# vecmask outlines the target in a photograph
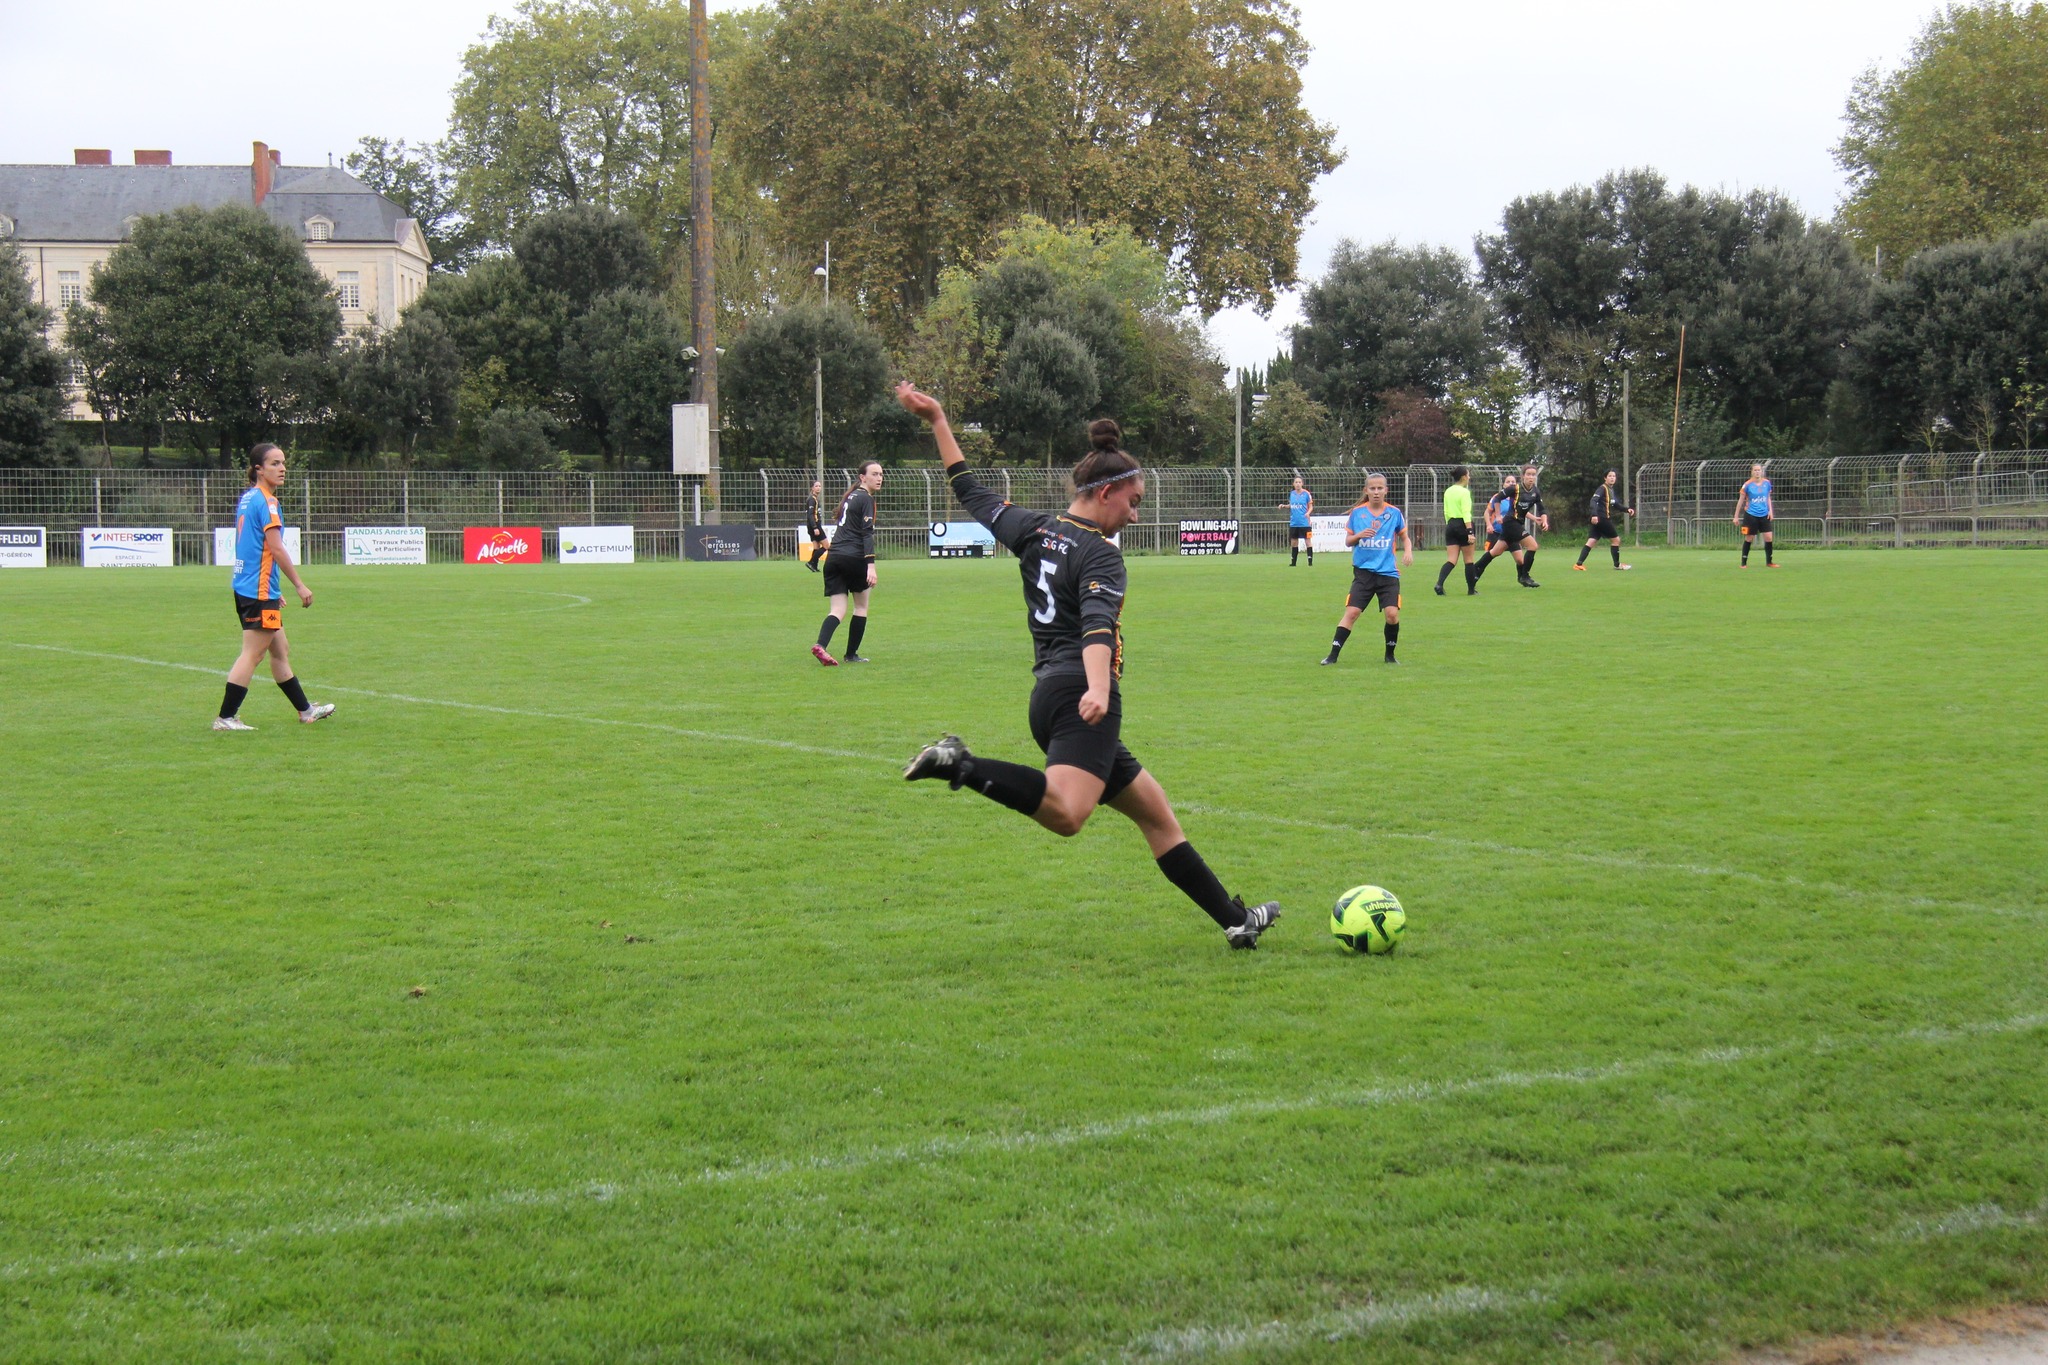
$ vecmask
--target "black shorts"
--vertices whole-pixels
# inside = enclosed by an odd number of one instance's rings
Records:
[[[1771,533],[1773,529],[1773,518],[1767,515],[1758,515],[1745,512],[1741,517],[1741,525],[1745,535]]]
[[[1469,545],[1473,543],[1473,532],[1462,518],[1450,518],[1446,524],[1446,546],[1454,546]]]
[[[853,594],[869,590],[867,560],[827,554],[823,562],[822,572],[824,595],[828,597],[843,594]]]
[[[237,618],[243,630],[281,631],[283,602],[281,598],[260,599],[234,594]]]
[[[1288,536],[1291,541],[1308,539],[1312,533],[1312,527],[1290,525]]]
[[[1091,725],[1081,718],[1078,704],[1089,687],[1085,675],[1068,673],[1041,677],[1034,686],[1028,711],[1032,736],[1044,754],[1048,765],[1074,765],[1104,780],[1105,786],[1101,799],[1105,805],[1124,790],[1144,770],[1120,739],[1121,696],[1113,685],[1108,710],[1099,724]]]
[[[1385,575],[1369,569],[1354,568],[1354,576],[1347,604],[1362,611],[1369,610],[1376,596],[1382,610],[1400,607],[1400,578],[1396,575]]]
[[[1492,533],[1491,541],[1518,548],[1528,532],[1522,522],[1503,522],[1498,530]]]
[[[1598,540],[1620,539],[1620,532],[1610,521],[1602,520],[1594,520],[1589,530],[1589,539]]]

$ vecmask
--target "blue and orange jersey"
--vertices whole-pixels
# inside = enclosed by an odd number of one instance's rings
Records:
[[[235,565],[232,583],[235,594],[256,599],[274,599],[281,596],[281,569],[268,549],[266,533],[271,528],[282,530],[279,503],[259,485],[249,488],[239,501],[236,514]]]
[[[1353,547],[1354,568],[1370,570],[1387,576],[1398,577],[1399,573],[1393,550],[1395,536],[1405,527],[1405,517],[1399,508],[1389,505],[1382,507],[1376,515],[1370,507],[1362,505],[1350,511],[1348,526],[1350,533],[1362,536]]]
[[[1742,490],[1746,503],[1746,509],[1749,515],[1760,517],[1770,515],[1773,483],[1768,479],[1757,481],[1745,481]]]
[[[1312,503],[1312,494],[1305,490],[1289,492],[1290,527],[1306,527],[1310,525],[1309,516]]]

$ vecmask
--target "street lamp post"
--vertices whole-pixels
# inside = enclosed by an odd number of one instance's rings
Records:
[[[817,479],[822,489],[824,470],[822,351],[821,346],[814,354],[814,441]],[[823,280],[824,302],[829,310],[830,294],[831,252],[829,239],[825,244],[824,264],[814,269],[814,275]]]

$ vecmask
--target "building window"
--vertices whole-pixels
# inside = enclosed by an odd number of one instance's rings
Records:
[[[71,270],[59,270],[58,275],[58,300],[60,307],[85,303],[85,294],[81,271]]]
[[[308,237],[310,241],[323,243],[331,240],[333,224],[324,218],[315,218],[308,221],[307,228]]]
[[[70,389],[75,391],[82,390],[85,384],[86,376],[84,365],[79,361],[74,359],[67,362],[67,383]]]
[[[345,311],[358,311],[362,308],[360,276],[358,271],[338,271],[336,277],[336,292],[339,305]]]

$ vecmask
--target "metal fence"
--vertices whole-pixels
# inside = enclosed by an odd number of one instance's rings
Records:
[[[1817,546],[1921,547],[1926,546],[2048,547],[2048,451],[2024,450],[1765,461],[1766,476],[1773,482],[1774,528],[1778,540]],[[1733,519],[1741,485],[1749,478],[1751,464],[1734,460],[1646,464],[1637,471],[1635,483],[1639,532],[1667,536],[1673,545],[1728,546],[1740,541]]]
[[[763,555],[794,553],[813,475],[807,468],[726,472],[717,509],[697,481],[659,473],[295,471],[282,497],[286,522],[299,528],[309,562],[338,562],[348,526],[411,526],[427,530],[430,559],[458,560],[464,526],[541,526],[551,556],[554,529],[563,525],[632,525],[642,558],[678,558],[682,528],[702,518],[755,526]],[[2048,451],[1770,461],[1781,540],[1819,545],[2048,545]],[[53,561],[76,562],[79,530],[88,527],[166,527],[175,531],[179,562],[210,562],[213,529],[229,525],[246,482],[235,472],[64,469],[0,471],[0,524],[47,527]],[[1128,553],[1175,553],[1181,519],[1237,518],[1245,551],[1280,551],[1287,540],[1287,495],[1297,474],[1317,496],[1319,513],[1340,513],[1361,499],[1366,471],[1353,467],[1296,469],[1183,467],[1149,469],[1142,519],[1121,537]],[[1675,487],[1669,464],[1647,463],[1635,472],[1636,532],[1691,546],[1732,544],[1738,535],[1729,518],[1749,465],[1737,462],[1688,462],[1677,465]],[[888,469],[878,499],[878,551],[887,557],[923,557],[928,525],[959,516],[941,472],[936,467]],[[1402,507],[1422,544],[1442,544],[1442,497],[1452,466],[1418,465],[1389,469],[1390,501]],[[1049,509],[1066,505],[1066,470],[1015,466],[980,470],[977,476],[1018,505]],[[827,518],[853,480],[852,470],[827,468],[824,499]],[[1479,503],[1497,488],[1508,467],[1472,466],[1472,488]]]

